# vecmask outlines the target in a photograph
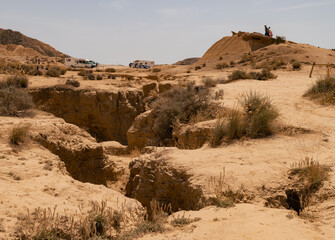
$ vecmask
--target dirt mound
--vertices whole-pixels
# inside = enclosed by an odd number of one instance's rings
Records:
[[[335,54],[333,50],[319,48],[306,44],[300,44],[289,41],[285,41],[278,43],[275,38],[271,38],[259,33],[254,33],[240,32],[236,33],[232,32],[233,36],[228,36],[223,38],[210,47],[200,60],[195,64],[200,65],[205,63],[208,66],[212,67],[218,64],[227,63],[225,64],[246,66],[247,65],[255,66],[259,65],[260,68],[271,63],[285,65],[290,62],[295,61],[300,61],[303,63],[312,64],[313,62],[322,63],[335,63]]]
[[[32,56],[31,53],[34,56],[39,55],[34,52],[29,52],[28,48],[29,49],[31,49],[37,52],[42,55],[51,57],[55,57],[56,56],[61,57],[66,56],[66,55],[58,51],[49,45],[42,42],[36,39],[31,38],[26,36],[19,32],[8,29],[1,29],[0,27],[0,44],[5,45],[9,45],[9,47],[6,46],[7,54],[11,52],[16,52],[17,53],[12,55],[22,54],[25,55]],[[27,48],[22,51],[16,51],[17,47],[12,46],[14,45],[20,45],[25,48]],[[0,47],[0,53],[2,53],[2,48],[4,47]],[[23,48],[19,48],[19,50],[21,49]]]
[[[199,60],[200,58],[195,57],[193,58],[187,58],[183,60],[179,61],[172,65],[191,65]]]

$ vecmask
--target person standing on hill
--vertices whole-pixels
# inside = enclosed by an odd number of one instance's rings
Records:
[[[265,36],[269,36],[269,30],[266,25],[264,25],[265,29]]]
[[[272,31],[270,27],[268,27],[268,28],[269,35],[272,39],[273,35]]]

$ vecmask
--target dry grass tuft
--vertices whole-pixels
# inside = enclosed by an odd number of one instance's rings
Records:
[[[251,91],[242,95],[242,99],[240,101],[243,111],[236,108],[232,109],[224,118],[218,120],[216,125],[212,132],[212,137],[210,141],[211,146],[215,147],[220,145],[223,142],[228,142],[234,139],[240,139],[246,137],[252,138],[256,138],[265,137],[273,134],[274,130],[273,122],[279,115],[277,110],[272,104],[271,100],[267,97],[255,92]]]
[[[309,97],[316,100],[322,104],[335,104],[335,77],[323,77],[325,78],[321,78],[303,95]]]
[[[173,220],[170,221],[170,224],[174,227],[182,227],[190,224],[197,221],[202,220],[199,218],[195,218],[191,219],[190,217],[185,217],[185,213],[184,211],[183,215],[179,215],[176,217],[173,216]]]
[[[0,88],[0,115],[11,116],[22,116],[26,114],[28,109],[30,109],[34,106],[33,104],[32,97],[26,92],[20,89],[11,87],[6,87],[8,88]]]
[[[30,127],[30,125],[28,124],[20,124],[18,125],[13,127],[13,128],[10,134],[9,139],[11,144],[17,146],[24,142],[28,134]]]

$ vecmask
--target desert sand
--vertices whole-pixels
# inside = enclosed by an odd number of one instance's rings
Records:
[[[29,76],[29,90],[35,99],[36,107],[34,116],[22,117],[0,116],[0,239],[17,239],[17,220],[37,208],[52,209],[56,206],[59,214],[80,215],[78,205],[87,210],[91,201],[105,201],[114,209],[142,209],[152,198],[174,204],[177,208],[168,218],[165,224],[167,230],[161,233],[149,233],[139,239],[253,239],[263,239],[328,240],[335,239],[335,176],[334,167],[335,145],[335,108],[331,105],[322,105],[303,96],[313,83],[326,74],[326,67],[316,67],[311,79],[309,75],[312,62],[335,64],[335,55],[333,51],[308,45],[289,42],[278,44],[246,41],[236,35],[222,39],[211,47],[194,65],[161,65],[158,72],[121,66],[101,65],[93,72],[104,77],[99,81],[85,80],[71,69],[59,77]],[[239,140],[213,148],[207,143],[196,149],[181,149],[175,146],[148,146],[145,151],[128,151],[125,143],[126,133],[137,117],[148,109],[144,99],[155,94],[162,94],[165,86],[177,87],[192,81],[201,86],[203,78],[226,79],[235,70],[253,71],[256,65],[278,60],[286,62],[285,66],[272,71],[278,77],[266,81],[250,80],[239,80],[229,83],[219,82],[211,91],[223,91],[222,106],[230,108],[239,106],[239,98],[244,92],[255,91],[270,97],[279,114],[276,133],[264,138]],[[329,175],[315,195],[311,205],[305,208],[300,216],[297,212],[282,205],[267,205],[272,199],[286,198],[285,191],[295,185],[289,174],[290,169],[308,158],[330,168]],[[223,208],[206,204],[208,199],[215,197],[215,186],[218,182],[223,188],[243,193],[243,197],[231,207]],[[19,124],[29,124],[29,133],[24,142],[18,146],[11,144],[9,139],[12,129]],[[0,52],[4,58],[20,61],[25,58],[16,55],[35,54],[34,49],[26,50],[21,47],[12,48],[16,53],[9,53],[7,48],[1,45]],[[134,184],[132,164],[134,160],[148,163],[135,174],[146,189],[139,189],[129,193],[129,184]],[[171,221],[182,216],[196,221],[184,226],[173,226]],[[235,61],[235,66],[216,70],[216,63]],[[293,59],[303,63],[300,71],[293,71],[290,63]],[[65,85],[68,79],[79,81],[80,86],[76,88]],[[237,62],[246,55],[254,58],[256,62]],[[204,199],[204,204],[194,203],[195,198]],[[104,72],[109,68],[115,68],[115,73]],[[0,79],[5,79],[10,75],[2,73]],[[116,74],[115,79],[108,78],[108,74]],[[152,182],[146,183],[148,176],[154,178]],[[334,77],[335,70],[332,66],[330,73]],[[198,71],[195,66],[203,66]],[[104,135],[107,130],[112,133]]]

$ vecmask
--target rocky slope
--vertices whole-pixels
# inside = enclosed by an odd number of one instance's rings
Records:
[[[24,48],[31,49],[42,55],[50,57],[63,57],[68,56],[58,51],[49,45],[40,41],[36,39],[31,38],[17,31],[15,31],[8,29],[4,29],[0,28],[0,44],[3,45],[20,45],[24,47]],[[32,54],[35,52],[30,52],[26,49],[23,53],[22,51],[19,53]],[[8,48],[7,51],[12,52],[13,52],[12,48]],[[33,55],[27,55],[30,56],[35,56]]]
[[[144,111],[143,92],[139,90],[119,91],[105,91],[59,87],[56,86],[38,89],[31,89],[30,91],[37,106],[43,110],[54,114],[55,116],[63,118],[67,122],[75,124],[87,130],[100,141],[112,140],[127,144],[127,139],[126,132],[133,123],[135,117]]]

